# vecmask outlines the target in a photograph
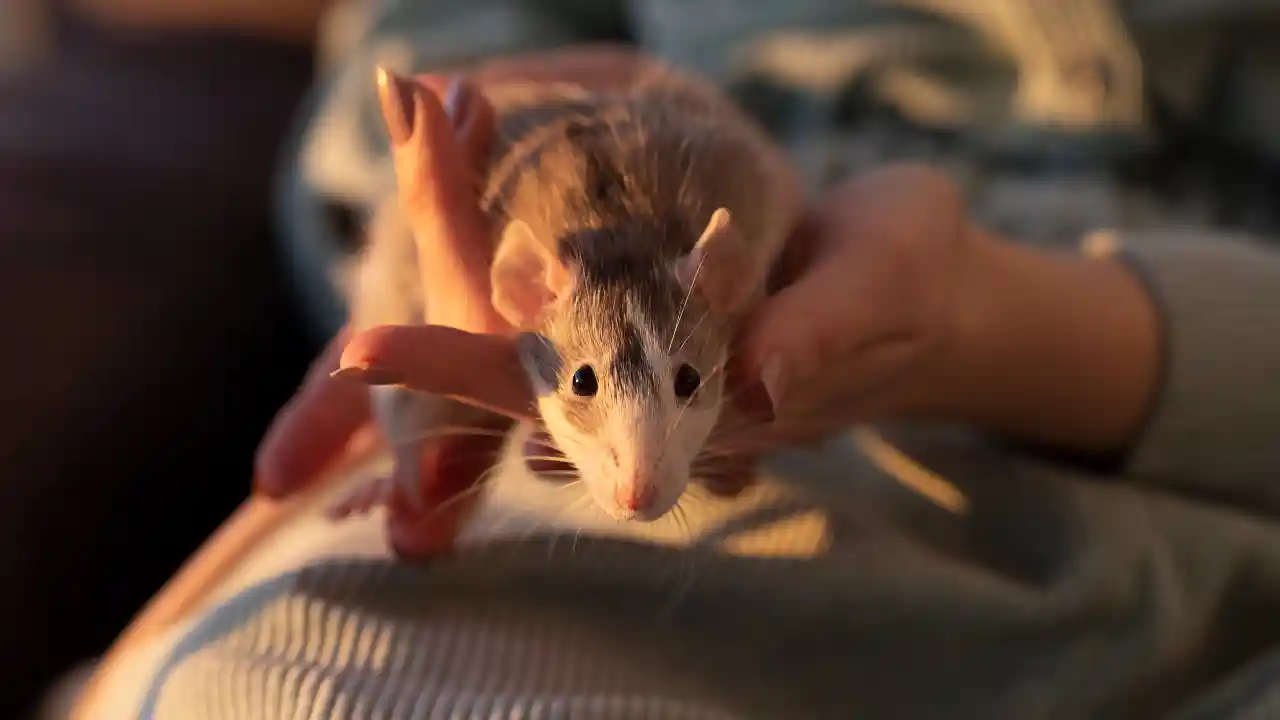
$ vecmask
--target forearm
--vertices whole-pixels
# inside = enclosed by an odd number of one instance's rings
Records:
[[[1160,390],[1163,330],[1155,304],[1138,276],[1123,262],[1108,258],[1090,258],[1078,253],[1044,251],[1018,246],[975,229],[973,263],[959,295],[959,323],[952,343],[917,385],[922,414],[964,422],[1007,437],[1094,456],[1113,456],[1129,446],[1140,431]]]

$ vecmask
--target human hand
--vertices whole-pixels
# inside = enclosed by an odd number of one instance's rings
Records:
[[[432,348],[456,358],[466,355],[471,339],[509,331],[488,300],[488,227],[477,206],[470,178],[482,161],[492,129],[492,109],[466,84],[433,76],[410,80],[384,72],[379,75],[379,92],[397,174],[400,208],[425,259],[421,266],[428,321],[439,329],[455,328],[468,331],[447,336]],[[269,495],[287,495],[307,486],[340,459],[376,441],[367,387],[331,376],[351,343],[358,354],[362,337],[343,332],[333,341],[310,372],[300,391],[277,419],[260,449],[256,488]],[[423,538],[415,521],[422,507],[412,500],[438,501],[465,487],[487,468],[500,443],[488,435],[445,437],[433,442],[394,447],[397,453],[423,453],[411,463],[400,457],[397,467],[421,468],[421,488],[407,486],[408,478],[396,478],[397,484],[380,484],[397,491],[376,498],[387,506],[391,544],[401,555],[413,555],[451,535],[447,528],[456,517],[442,512],[434,524],[441,532]],[[468,364],[469,371],[485,373],[483,365]],[[458,337],[460,347],[450,349],[449,339]],[[484,424],[500,427],[490,416]]]
[[[1062,451],[1105,456],[1119,451],[1131,440],[1155,395],[1159,363],[1159,328],[1153,302],[1136,276],[1122,263],[1078,254],[1035,250],[994,236],[970,219],[960,190],[945,174],[924,166],[900,165],[877,170],[832,190],[789,246],[776,285],[780,288],[762,304],[741,338],[733,376],[745,384],[741,396],[773,413],[773,423],[739,422],[719,441],[740,453],[824,438],[850,424],[908,418],[962,423],[1019,440],[1050,445]]]
[[[966,319],[964,297],[975,243],[959,189],[941,173],[919,166],[902,165],[878,170],[837,187],[819,202],[790,242],[773,279],[774,290],[748,321],[738,343],[732,375],[744,384],[739,391],[747,408],[774,418],[769,424],[738,423],[735,440],[722,440],[744,448],[816,439],[855,422],[876,419],[908,409],[920,368],[945,355],[955,342]]]

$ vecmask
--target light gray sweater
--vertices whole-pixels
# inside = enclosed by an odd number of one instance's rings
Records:
[[[1168,365],[1158,410],[1124,466],[1106,474],[1016,452],[959,428],[882,427],[883,437],[922,468],[955,485],[968,505],[962,513],[945,512],[892,480],[911,470],[881,446],[843,437],[822,450],[775,457],[762,487],[735,502],[692,504],[689,512],[697,546],[671,546],[672,530],[621,531],[558,513],[555,489],[529,491],[511,471],[502,475],[466,551],[421,567],[404,567],[356,548],[286,565],[197,618],[154,672],[140,717],[188,720],[242,718],[992,718],[1277,717],[1280,712],[1280,370],[1280,255],[1234,239],[1130,237],[1128,251],[1147,276],[1167,321]],[[513,511],[549,528],[587,527],[548,534],[501,533],[495,524]]]

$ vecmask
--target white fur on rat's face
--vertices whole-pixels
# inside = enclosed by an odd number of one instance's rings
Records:
[[[616,519],[650,521],[660,518],[679,502],[691,480],[691,467],[701,453],[719,417],[723,384],[724,341],[714,333],[715,323],[704,318],[705,309],[695,302],[678,313],[683,297],[674,281],[664,294],[670,296],[670,308],[654,307],[651,287],[639,301],[634,294],[591,293],[578,295],[565,305],[548,331],[547,340],[525,354],[539,390],[539,409],[547,430],[557,447],[577,469],[588,493],[602,510]]]
[[[689,485],[691,468],[718,418],[718,405],[676,398],[673,363],[668,361],[653,369],[659,381],[656,393],[636,393],[626,386],[608,359],[569,367],[566,388],[557,398],[540,400],[540,409],[550,435],[579,472],[588,493],[603,510],[617,519],[656,520],[675,506]],[[575,395],[574,377],[595,377],[595,394],[591,396]]]

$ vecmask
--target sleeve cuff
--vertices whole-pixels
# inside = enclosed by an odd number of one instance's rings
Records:
[[[1240,237],[1184,231],[1092,237],[1086,244],[1086,251],[1109,250],[1133,269],[1152,294],[1162,318],[1164,372],[1160,392],[1142,431],[1126,459],[1125,470],[1130,477],[1258,506],[1280,510],[1280,250]]]

